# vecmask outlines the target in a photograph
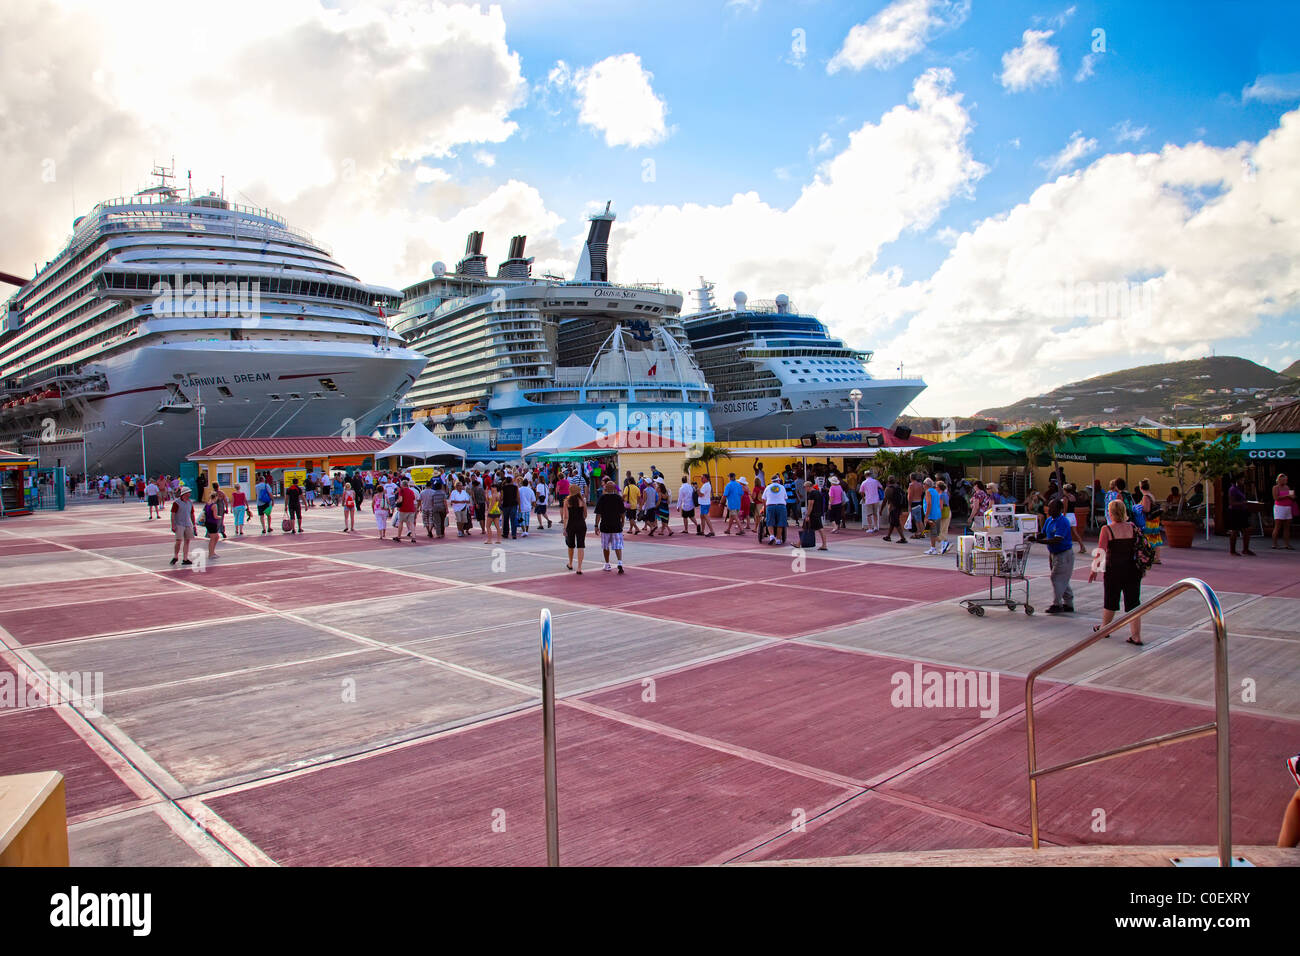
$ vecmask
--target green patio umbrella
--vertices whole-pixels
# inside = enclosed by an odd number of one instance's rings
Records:
[[[951,441],[927,445],[924,449],[927,456],[949,464],[959,464],[963,465],[978,464],[983,479],[983,465],[988,464],[1017,464],[1026,458],[1026,450],[1022,444],[1001,437],[987,430],[981,429],[970,432]]]
[[[1147,452],[1150,464],[1162,464],[1164,460],[1164,452],[1169,443],[1152,437],[1130,426],[1125,426],[1111,432],[1116,437],[1121,438]]]

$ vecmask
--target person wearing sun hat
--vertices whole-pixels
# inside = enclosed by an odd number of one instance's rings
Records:
[[[844,510],[844,489],[838,476],[832,475],[828,479],[828,488],[826,492],[827,500],[829,502],[828,517],[832,525],[832,533],[837,533],[845,527],[843,514]]]
[[[192,490],[182,482],[179,488],[177,499],[172,502],[171,511],[171,528],[175,538],[173,555],[170,564],[175,565],[181,556],[183,547],[183,565],[192,565],[189,555],[191,544],[196,534],[195,513],[192,501]]]

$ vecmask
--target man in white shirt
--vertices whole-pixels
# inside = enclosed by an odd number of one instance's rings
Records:
[[[156,518],[161,518],[159,510],[159,489],[157,484],[151,479],[146,486],[145,491],[149,509],[149,520]]]
[[[873,473],[869,472],[867,476],[862,480],[860,487],[862,515],[862,526],[867,533],[874,534],[879,532],[880,509],[882,486]]]
[[[519,514],[522,526],[522,536],[527,538],[530,525],[530,517],[537,499],[536,494],[531,487],[526,477],[518,488],[519,498]]]
[[[767,487],[763,494],[765,506],[765,521],[768,531],[768,545],[774,545],[778,543],[775,533],[779,528],[780,538],[780,544],[785,545],[787,533],[786,527],[788,515],[787,508],[787,494],[785,486],[779,481],[775,479]]]
[[[454,489],[449,496],[449,501],[456,521],[458,537],[467,537],[472,528],[473,516],[473,503],[471,494],[465,490],[463,483],[457,482]]]
[[[709,517],[712,500],[712,486],[707,472],[699,489],[699,523],[696,530],[697,535],[710,537],[714,536],[714,530]]]
[[[548,529],[553,523],[547,514],[549,499],[549,489],[544,477],[539,477],[535,486],[536,503],[534,509],[537,515],[539,524],[539,532],[541,528],[541,524],[544,520]]]
[[[695,515],[697,491],[687,475],[684,475],[679,490],[677,502],[683,525],[683,534],[688,533],[689,529],[688,522],[693,522],[699,533],[699,522]]]

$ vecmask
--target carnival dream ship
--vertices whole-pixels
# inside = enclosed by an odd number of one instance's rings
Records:
[[[713,423],[723,441],[780,438],[845,429],[854,426],[853,389],[861,392],[856,423],[862,427],[891,427],[900,413],[927,386],[922,379],[876,379],[866,370],[873,354],[849,348],[812,315],[800,314],[784,293],[772,301],[749,302],[744,291],[734,294],[734,309],[720,309],[713,300],[714,285],[701,277],[701,285],[694,293],[697,310],[681,319],[692,349],[714,391]]]
[[[616,214],[606,210],[590,218],[589,232],[574,277],[532,276],[532,259],[524,256],[526,236],[514,236],[494,278],[488,275],[482,232],[469,233],[465,255],[450,274],[441,262],[433,263],[432,276],[407,287],[395,331],[430,360],[397,414],[378,434],[394,437],[409,420],[423,420],[438,436],[467,451],[471,460],[510,459],[575,413],[602,434],[631,430],[690,444],[712,440],[711,389],[691,351],[679,318],[682,294],[655,284],[618,284],[609,282],[607,260],[610,233]]]
[[[5,303],[0,328],[0,441],[78,473],[84,461],[92,473],[137,472],[145,448],[149,472],[176,473],[180,462],[202,444],[232,437],[367,434],[391,411],[423,370],[426,360],[390,331],[384,314],[397,312],[400,292],[362,282],[333,260],[330,250],[268,210],[238,205],[216,194],[182,196],[168,168],[154,168],[158,184],[128,197],[101,202],[73,223],[73,235],[66,247]]]

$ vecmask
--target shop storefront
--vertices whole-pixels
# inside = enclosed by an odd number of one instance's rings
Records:
[[[36,458],[8,452],[0,452],[0,517],[13,517],[31,514],[36,505],[38,490],[36,482],[38,462]]]

